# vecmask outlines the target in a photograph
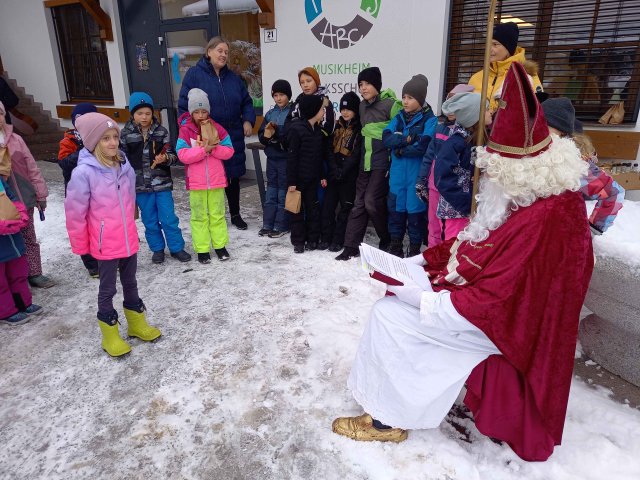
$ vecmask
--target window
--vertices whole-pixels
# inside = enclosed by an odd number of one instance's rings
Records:
[[[67,100],[73,102],[86,100],[112,102],[113,96],[105,43],[100,37],[100,29],[95,21],[80,4],[71,4],[52,8],[54,23],[63,70]]]
[[[613,105],[624,101],[625,112],[624,123],[634,124],[638,118],[640,81],[640,0],[505,0],[497,3],[496,22],[514,21],[520,25],[519,45],[525,49],[527,58],[536,61],[539,67],[538,73],[546,92],[553,96],[567,96],[573,101],[578,119],[588,122],[595,122]],[[482,69],[489,2],[485,0],[453,0],[452,4],[446,88],[447,92],[458,83],[466,83],[472,74]]]

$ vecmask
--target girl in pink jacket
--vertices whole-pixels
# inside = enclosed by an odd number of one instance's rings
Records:
[[[138,294],[136,275],[139,242],[134,218],[135,204],[135,172],[119,148],[119,129],[116,123],[108,117],[99,113],[88,113],[76,119],[76,127],[85,145],[79,154],[78,165],[74,170],[68,186],[65,202],[66,224],[73,253],[78,255],[91,254],[98,262],[100,284],[98,296],[98,323],[102,333],[102,347],[110,356],[119,356],[129,353],[132,348],[118,335],[118,314],[113,306],[113,297],[116,292],[116,277],[119,270],[124,299],[123,306],[128,325],[128,335],[137,337],[145,341],[155,340],[162,334],[158,329],[147,324],[145,316],[145,306]]]
[[[185,165],[186,188],[189,192],[191,215],[190,221],[194,251],[197,253],[199,262],[205,264],[211,262],[210,249],[211,243],[219,260],[224,261],[230,257],[225,247],[228,241],[228,234],[225,216],[224,189],[227,185],[227,180],[222,162],[232,157],[234,153],[231,139],[226,130],[209,117],[210,107],[207,95],[203,90],[195,88],[188,92],[188,113],[184,113],[179,119],[180,129],[176,150],[180,161]]]
[[[32,287],[48,288],[54,286],[55,282],[42,274],[42,268],[40,252],[40,247],[37,241],[34,223],[34,207],[38,208],[42,215],[46,207],[46,201],[48,194],[47,186],[33,156],[22,138],[13,132],[13,126],[5,123],[5,106],[0,101],[0,144],[5,145],[11,156],[11,174],[8,181],[20,202],[26,206],[29,216],[29,220],[27,224],[21,231],[26,247],[26,256],[29,267],[28,280]]]

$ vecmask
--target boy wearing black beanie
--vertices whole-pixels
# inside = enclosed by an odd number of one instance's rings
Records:
[[[302,203],[299,213],[293,213],[290,220],[291,238],[295,253],[304,253],[305,249],[310,250],[317,249],[320,232],[320,210],[318,198],[318,184],[326,182],[323,170],[323,164],[331,162],[332,154],[330,144],[326,139],[319,124],[324,117],[324,99],[321,95],[305,95],[298,97],[298,106],[300,117],[291,121],[288,131],[287,185],[290,192],[300,191]]]
[[[359,106],[359,112],[363,141],[359,171],[356,183],[356,193],[354,205],[350,213],[345,234],[344,249],[335,260],[348,260],[359,255],[359,245],[363,240],[369,220],[371,220],[378,236],[380,249],[387,250],[390,242],[387,221],[387,209],[386,198],[388,190],[388,174],[390,162],[389,152],[382,143],[382,132],[392,118],[401,110],[402,106],[391,89],[382,90],[382,77],[378,67],[368,67],[358,74],[358,87],[363,98]]]
[[[259,141],[265,146],[265,152],[267,159],[267,187],[263,209],[263,225],[259,232],[259,236],[268,236],[272,238],[277,238],[286,234],[289,230],[289,214],[284,210],[287,187],[286,167],[287,163],[286,137],[284,131],[284,123],[291,110],[292,105],[290,101],[292,92],[290,83],[282,78],[274,82],[271,91],[275,104],[266,114],[258,132]]]
[[[341,99],[339,105],[341,116],[338,120],[333,135],[333,157],[329,164],[327,184],[322,211],[322,230],[321,241],[318,248],[322,250],[328,249],[332,252],[339,252],[343,246],[348,217],[353,206],[356,192],[356,183],[361,152],[362,139],[359,118],[359,108],[360,98],[353,92],[347,92]],[[336,209],[339,203],[340,209],[336,217]]]

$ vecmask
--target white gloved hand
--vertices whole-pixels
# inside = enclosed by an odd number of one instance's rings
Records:
[[[416,255],[411,257],[403,258],[404,263],[414,264],[420,266],[425,266],[427,263],[422,254],[421,254]]]
[[[408,280],[405,281],[403,286],[388,286],[387,291],[394,293],[401,301],[419,309],[421,304],[422,296],[425,291],[413,281]]]

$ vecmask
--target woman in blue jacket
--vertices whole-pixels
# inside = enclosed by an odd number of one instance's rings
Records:
[[[242,79],[228,68],[227,63],[229,52],[229,43],[222,37],[218,36],[213,38],[207,43],[205,55],[199,60],[197,64],[188,70],[183,80],[178,103],[179,116],[188,111],[188,92],[193,88],[198,88],[203,90],[207,93],[211,107],[210,115],[214,120],[225,128],[230,135],[235,153],[232,158],[224,162],[228,185],[225,189],[231,217],[231,221],[238,229],[245,230],[247,225],[240,215],[239,196],[240,191],[239,180],[246,172],[246,159],[244,137],[251,135],[256,118],[252,100]]]

